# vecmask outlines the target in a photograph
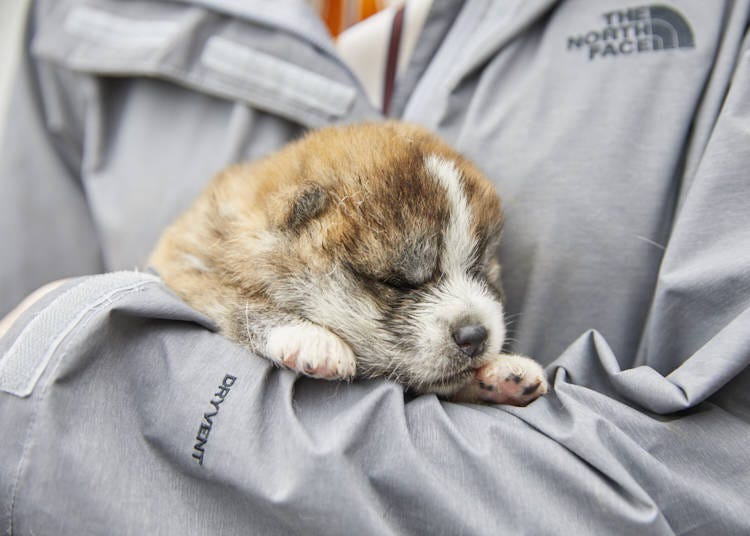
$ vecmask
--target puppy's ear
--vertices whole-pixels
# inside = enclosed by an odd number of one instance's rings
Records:
[[[308,222],[322,213],[326,209],[329,199],[328,193],[322,186],[312,183],[305,185],[298,190],[293,197],[292,203],[284,221],[284,226],[291,230],[299,230]]]

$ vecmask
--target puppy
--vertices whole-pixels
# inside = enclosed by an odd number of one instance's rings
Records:
[[[494,255],[503,223],[499,199],[489,181],[468,161],[423,128],[395,122],[322,129],[257,162],[234,165],[219,174],[193,206],[165,231],[149,261],[169,286],[189,304],[214,320],[223,334],[278,365],[315,378],[340,379],[387,377],[419,393],[432,393],[459,401],[503,403],[525,405],[548,390],[542,368],[529,358],[500,354],[505,338],[499,263]]]

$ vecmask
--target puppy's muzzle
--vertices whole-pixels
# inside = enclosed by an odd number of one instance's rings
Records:
[[[461,352],[470,357],[475,357],[484,352],[486,342],[488,335],[487,329],[478,323],[473,325],[460,326],[452,330],[452,336],[459,348]]]

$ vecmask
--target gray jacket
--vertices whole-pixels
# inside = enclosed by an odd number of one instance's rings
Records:
[[[32,307],[0,343],[0,421],[10,433],[0,434],[0,529],[12,534],[352,534],[487,534],[507,531],[537,534],[750,534],[748,444],[750,433],[750,136],[750,42],[746,39],[750,0],[677,0],[639,7],[626,0],[595,2],[580,0],[435,1],[408,69],[397,85],[391,115],[428,126],[477,163],[497,184],[507,215],[501,254],[514,349],[546,363],[554,391],[525,409],[444,403],[431,396],[405,400],[400,386],[384,381],[343,384],[294,378],[212,332],[211,323],[175,298],[155,276],[131,271],[73,280]],[[29,17],[27,48],[10,113],[0,167],[0,237],[5,255],[0,267],[0,310],[5,311],[33,288],[57,277],[141,268],[160,231],[195,197],[214,172],[231,162],[265,155],[312,127],[382,118],[336,53],[322,24],[303,1],[221,0],[37,0]]]

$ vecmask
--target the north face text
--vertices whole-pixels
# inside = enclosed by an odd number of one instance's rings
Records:
[[[607,12],[602,15],[603,23],[602,27],[568,37],[567,47],[569,51],[582,50],[587,51],[589,60],[678,48],[691,48],[695,47],[692,29],[683,16],[673,9],[662,5],[631,8]]]

